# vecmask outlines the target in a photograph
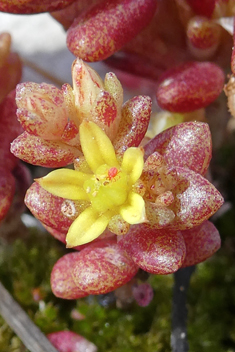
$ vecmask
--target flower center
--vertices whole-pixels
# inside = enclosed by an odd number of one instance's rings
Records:
[[[122,205],[127,199],[129,189],[128,184],[128,177],[126,173],[115,167],[111,167],[105,164],[99,167],[96,171],[94,175],[84,182],[84,189],[88,195],[90,201],[93,207],[98,213],[102,213],[106,211]]]

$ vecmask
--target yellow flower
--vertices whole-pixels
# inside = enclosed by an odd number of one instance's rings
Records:
[[[144,164],[143,156],[143,152],[141,148],[131,147],[125,151],[121,162],[118,161],[115,151],[111,142],[105,133],[94,122],[88,121],[83,121],[80,126],[80,140],[82,149],[87,165],[88,172],[82,172],[78,170],[60,169],[51,172],[45,177],[36,180],[43,188],[54,195],[71,200],[85,200],[90,202],[90,206],[83,211],[75,220],[70,227],[66,239],[67,247],[72,247],[90,242],[102,234],[112,217],[119,214],[128,224],[137,224],[147,221],[145,213],[145,204],[141,195],[135,192],[135,185],[141,176]]]

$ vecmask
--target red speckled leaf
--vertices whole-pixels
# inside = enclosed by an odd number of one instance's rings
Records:
[[[115,150],[119,153],[123,153],[127,148],[132,146],[137,147],[140,143],[144,137],[147,130],[150,118],[151,111],[151,107],[152,103],[150,98],[146,96],[137,96],[127,101],[123,106],[122,111],[122,117],[120,122],[118,131],[113,143]]]
[[[223,90],[224,82],[224,73],[220,67],[210,62],[187,62],[175,68],[171,69],[164,73],[160,79],[160,83],[156,93],[157,101],[161,108],[173,112],[180,112],[178,113],[190,112],[207,106],[215,100]]]
[[[212,149],[211,135],[208,124],[197,122],[188,122],[177,125],[162,132],[155,137],[144,147],[145,151],[145,159],[154,152],[156,151],[163,155],[168,165],[175,166],[186,167],[200,174],[204,175],[207,170],[211,159]]]
[[[93,244],[78,253],[76,260],[73,264],[72,274],[76,284],[80,289],[89,293],[90,294],[104,294],[116,289],[131,280],[138,270],[138,268],[130,258],[126,256],[117,244],[115,240],[108,240],[104,241],[100,241]]]
[[[155,13],[157,2],[156,0],[104,0],[85,11],[76,19],[68,31],[67,42],[68,48],[74,55],[83,59],[86,61],[97,61],[102,60],[108,57],[118,50],[139,33],[150,21]]]
[[[211,17],[215,7],[216,0],[186,0],[196,14],[199,15],[204,16]]]
[[[89,294],[80,289],[76,284],[73,279],[72,274],[72,268],[76,262],[78,257],[79,257],[80,253],[76,252],[74,253],[70,253],[60,258],[56,263],[53,268],[51,275],[51,288],[54,295],[60,298],[67,299],[76,299],[87,296]]]
[[[191,45],[196,48],[201,49],[217,48],[217,47],[219,43],[221,32],[221,28],[218,24],[213,21],[203,17],[202,17],[197,16],[192,18],[189,22],[187,26],[187,37]]]
[[[73,160],[82,153],[76,148],[57,141],[48,141],[36,136],[31,135],[26,132],[24,132],[17,138],[12,142],[11,147],[11,151],[14,155],[23,160],[31,164],[54,168],[55,167],[61,167],[73,163]]]
[[[118,126],[119,119],[117,119],[118,112],[115,100],[109,92],[102,91],[97,97],[96,103],[91,111],[91,117],[93,121],[94,122],[101,127],[103,127],[107,135],[111,136],[116,135],[116,131]]]
[[[54,196],[48,192],[43,189],[39,184],[33,183],[26,193],[25,200],[25,205],[29,208],[33,215],[41,221],[48,226],[58,230],[62,232],[67,233],[68,230],[73,220],[70,219],[61,212],[61,207],[65,199],[58,197]]]
[[[118,244],[133,260],[141,269],[154,274],[168,274],[177,271],[182,265],[186,252],[184,240],[181,232],[174,231],[166,229],[162,230],[159,230],[145,224],[139,224],[141,225],[132,226],[127,235],[122,236]]]
[[[67,6],[75,0],[0,0],[0,11],[18,14],[30,14],[51,11],[53,11],[61,9]]]
[[[15,180],[11,173],[7,170],[6,169],[1,167],[0,170],[0,220],[2,220],[6,215],[9,209],[13,199],[15,191]]]
[[[179,181],[173,192],[175,196],[175,201],[172,205],[171,208],[174,212],[176,216],[169,227],[173,229],[182,229],[180,230],[188,229],[201,224],[205,220],[206,220],[216,212],[220,208],[224,201],[223,198],[217,189],[206,179],[199,174],[185,168],[175,167],[178,175]]]
[[[39,136],[45,139],[52,140],[58,140],[61,136],[68,121],[68,112],[66,108],[66,103],[64,97],[63,92],[54,86],[50,84],[43,83],[39,84],[31,82],[26,82],[17,85],[16,92],[16,101],[18,109],[17,112],[17,116],[25,131],[36,136]]]
[[[215,226],[209,221],[205,221],[204,223],[199,226],[193,228],[189,230],[182,231],[182,235],[183,235],[186,246],[186,256],[182,267],[191,266],[197,264],[205,260],[210,257],[219,249],[221,245],[221,241],[219,233]]]
[[[82,336],[70,331],[56,331],[58,332],[51,333],[47,335],[47,337],[55,348],[60,352],[95,352],[97,351],[97,347],[92,343],[86,339]]]

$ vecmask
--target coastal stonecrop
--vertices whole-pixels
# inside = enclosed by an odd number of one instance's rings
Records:
[[[179,124],[164,131],[150,140],[144,140],[151,114],[151,98],[143,96],[136,96],[123,104],[123,93],[121,84],[113,73],[108,73],[103,82],[96,72],[81,60],[77,58],[72,65],[73,89],[67,83],[60,89],[44,83],[40,85],[30,82],[19,84],[16,91],[17,116],[25,132],[14,140],[11,147],[13,153],[27,162],[48,167],[59,167],[73,164],[75,169],[63,169],[55,170],[33,183],[26,193],[25,202],[32,213],[55,238],[80,251],[67,254],[56,263],[51,274],[51,286],[55,295],[62,298],[73,299],[93,294],[104,294],[124,285],[134,277],[139,269],[155,274],[169,274],[184,266],[195,264],[211,256],[220,246],[220,238],[217,230],[206,221],[223,205],[223,197],[204,176],[209,166],[212,152],[211,136],[207,123],[189,122]],[[169,85],[179,89],[172,103],[180,112],[193,111],[207,105],[219,95],[224,76],[218,67],[211,63],[187,63],[184,67],[193,73],[194,81],[187,80],[188,74],[183,70],[169,81]],[[180,83],[185,76],[189,87],[189,100],[182,92]],[[204,78],[206,70],[215,73],[211,81],[213,87],[210,91]],[[204,94],[195,97],[201,83]],[[168,91],[162,93],[162,97],[167,96]],[[199,76],[195,74],[199,67]]]
[[[208,171],[212,153],[211,135],[207,117],[213,134],[216,128],[220,139],[223,134],[226,121],[222,123],[225,112],[222,93],[231,55],[232,75],[224,90],[228,97],[229,110],[235,117],[235,51],[234,47],[235,31],[232,38],[232,18],[235,14],[235,0],[168,0],[0,0],[0,11],[21,14],[48,12],[67,30],[67,47],[77,57],[72,66],[72,85],[64,84],[61,88],[47,83],[22,82],[12,91],[20,80],[21,63],[17,54],[10,52],[11,37],[6,33],[0,34],[0,219],[1,226],[22,212],[23,194],[27,190],[24,200],[30,211],[50,234],[71,249],[55,263],[51,273],[51,289],[56,296],[65,299],[77,299],[92,295],[104,295],[114,290],[117,306],[126,308],[135,300],[141,306],[147,306],[153,298],[153,290],[147,281],[149,274],[166,275],[202,262],[213,255],[221,246],[220,234],[209,219],[223,205],[223,197],[210,181],[215,173]],[[58,331],[48,335],[48,339],[61,352],[80,350],[97,351],[97,347],[81,336],[69,331]],[[46,176],[39,178],[28,188],[28,174],[17,158],[34,165],[60,169],[53,170]],[[107,73],[103,80],[86,62],[100,61],[117,71]],[[139,95],[123,103],[123,85],[157,99],[151,113],[152,102],[148,96]],[[175,326],[175,316],[182,318],[173,309],[172,343],[183,336]],[[182,274],[186,280],[186,270],[175,276],[175,289]],[[178,308],[178,298],[175,290],[173,297],[174,308]],[[79,310],[77,317],[71,315],[72,319],[86,319]],[[73,328],[77,329],[77,323],[71,321]],[[39,294],[36,302],[45,298]],[[180,289],[187,289],[187,285],[181,284]],[[217,133],[212,136],[217,142]],[[32,168],[36,173],[40,168]]]

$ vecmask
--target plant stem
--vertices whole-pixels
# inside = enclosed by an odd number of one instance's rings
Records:
[[[187,290],[189,286],[191,276],[195,269],[195,266],[179,269],[174,275],[173,301],[172,312],[172,327],[171,342],[172,352],[187,352],[189,349],[187,337],[187,309],[186,305],[187,297]]]
[[[13,298],[0,282],[0,313],[7,323],[18,336],[22,341],[26,348],[31,352],[58,352],[49,341],[46,337],[40,330],[31,320],[29,317],[20,306]]]

